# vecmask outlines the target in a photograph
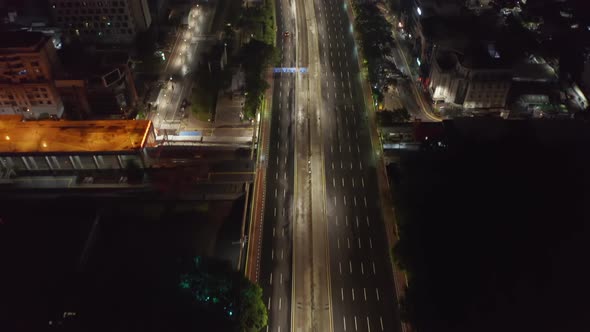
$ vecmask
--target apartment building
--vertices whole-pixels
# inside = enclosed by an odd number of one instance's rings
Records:
[[[26,117],[38,118],[43,117],[61,117],[63,110],[62,102],[52,82],[55,74],[61,70],[54,46],[51,38],[41,33],[33,32],[10,31],[0,34],[0,114],[21,114]]]
[[[147,30],[151,23],[151,14],[146,0],[49,0],[51,13],[56,25],[62,28],[71,39],[78,39],[83,42],[112,44],[128,44],[134,41],[137,33]]]

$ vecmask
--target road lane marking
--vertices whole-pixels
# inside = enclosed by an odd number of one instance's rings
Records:
[[[282,298],[279,298],[279,312],[281,310],[282,304]]]
[[[343,169],[343,163],[341,159],[340,163],[341,165],[341,169]]]
[[[336,208],[337,204],[337,199],[335,195],[334,197],[334,205]]]
[[[363,288],[364,300],[367,301],[366,288]]]
[[[277,196],[277,188],[275,188],[275,194],[274,195],[276,199]]]
[[[348,217],[349,216],[345,215],[345,224],[348,228]]]
[[[334,163],[333,162],[331,163],[332,169],[333,171],[334,169]]]
[[[268,300],[267,309],[270,310],[271,297],[269,297]]]
[[[281,249],[281,261],[284,257],[284,251],[285,250]]]
[[[357,145],[357,152],[360,153],[360,148],[358,144]]]
[[[276,206],[274,209],[274,217],[276,217]]]
[[[361,248],[361,241],[359,237],[358,239],[358,246],[360,250]],[[362,261],[361,264],[362,266]]]
[[[355,182],[353,177],[352,179],[352,186],[354,189],[355,186]]]
[[[342,185],[342,187],[346,186],[344,184],[344,178],[341,179]]]
[[[350,238],[347,237],[348,250],[349,248],[350,250]]]
[[[364,196],[364,203],[365,207],[367,207],[367,203],[366,196]]]
[[[275,230],[276,230],[274,226],[273,228],[273,239],[275,236]]]
[[[344,292],[342,287],[341,290],[341,300],[344,301]]]
[[[282,215],[284,218],[285,214],[285,207],[283,207],[282,211]]]
[[[363,169],[362,165],[362,161],[359,161],[359,166],[361,171]]]
[[[364,265],[362,261],[360,264],[361,267],[361,271],[364,276]],[[360,246],[360,241],[359,244]]]
[[[355,315],[354,317],[355,327],[355,331],[358,330],[357,321],[357,319]]]
[[[351,288],[352,296],[352,301],[356,300],[355,299],[355,295],[354,288]]]
[[[369,240],[370,248],[371,250],[373,248],[372,244],[372,240],[369,236]]]
[[[357,204],[356,196],[353,196],[354,200],[354,205],[356,208]]]
[[[271,249],[271,260],[274,260],[274,249]]]
[[[362,188],[363,186],[363,189],[365,185],[364,182],[364,177],[361,177]]]
[[[343,317],[343,323],[344,331],[346,331],[346,320],[344,315]]]
[[[341,262],[339,262],[339,271],[340,275],[342,275],[342,271]]]
[[[276,172],[275,177],[276,180],[278,180],[278,172]]]
[[[375,264],[376,263],[372,262],[372,266],[374,274],[375,275],[376,275],[376,271]]]
[[[344,194],[343,199],[343,200],[345,207],[347,205],[346,202],[346,197]]]
[[[351,275],[352,273],[352,264],[350,259],[349,261],[349,269]]]
[[[381,330],[384,331],[384,327],[381,315],[380,318],[380,320]]]
[[[286,188],[284,188],[284,195],[283,195],[285,199],[286,197]]]
[[[340,242],[338,237],[337,240],[337,248],[340,249]]]
[[[378,288],[376,288],[376,293],[377,301],[380,301],[380,297]]]
[[[369,217],[367,216],[366,218],[367,226],[370,227]]]
[[[270,276],[270,285],[272,285],[273,276],[271,271]]]
[[[282,276],[282,272],[280,275],[280,283],[281,285],[283,280]]]
[[[367,328],[368,332],[371,332],[370,321],[369,322],[369,318],[367,315],[366,319],[367,323]]]
[[[353,164],[351,161],[350,166],[351,171],[353,168]]]
[[[348,146],[349,152],[350,154],[351,152],[351,145]],[[348,133],[348,138],[350,135],[348,131]]]
[[[359,221],[358,216],[355,216],[356,222],[357,229],[359,226]]]

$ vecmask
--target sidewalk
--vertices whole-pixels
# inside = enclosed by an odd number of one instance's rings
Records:
[[[254,283],[258,283],[260,264],[260,259],[263,234],[264,210],[266,187],[266,156],[268,156],[268,149],[270,137],[272,103],[272,99],[274,79],[272,74],[272,70],[269,70],[267,76],[270,88],[266,90],[264,100],[266,104],[262,107],[260,119],[260,138],[258,141],[258,146],[256,160],[256,173],[253,192],[252,201],[253,206],[251,210],[245,267],[245,276]]]

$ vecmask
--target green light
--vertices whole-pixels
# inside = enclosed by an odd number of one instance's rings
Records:
[[[229,316],[233,316],[233,311],[229,310],[231,311],[228,312]]]

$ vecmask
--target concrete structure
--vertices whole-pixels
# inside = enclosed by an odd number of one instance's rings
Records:
[[[68,117],[72,119],[102,119],[114,117],[119,118],[124,117],[137,103],[138,97],[129,63],[130,59],[128,54],[123,52],[104,52],[85,55],[80,59],[71,59],[67,61],[69,65],[65,68],[67,72],[55,83],[64,101]]]
[[[146,0],[50,0],[50,10],[56,25],[60,26],[71,38],[78,39],[84,42],[101,43],[118,43],[127,44],[133,42],[137,33],[147,30],[151,24],[151,17],[148,5]]]
[[[50,117],[61,117],[63,110],[62,102],[53,84],[52,80],[61,69],[51,38],[39,32],[10,31],[0,34],[0,114],[22,114],[29,118]]]
[[[510,65],[500,61],[501,55],[493,48],[493,44],[489,46],[487,55],[478,53],[462,54],[449,51],[437,51],[433,56],[430,79],[428,86],[434,103],[446,103],[461,106],[467,109],[504,109],[511,84],[512,72]]]
[[[72,174],[79,170],[95,170],[124,169],[129,162],[134,162],[140,167],[144,167],[148,161],[146,148],[154,144],[155,138],[152,122],[143,120],[79,121],[24,121],[21,116],[0,116],[0,168],[13,170],[18,175],[39,172],[56,172],[62,174]]]

